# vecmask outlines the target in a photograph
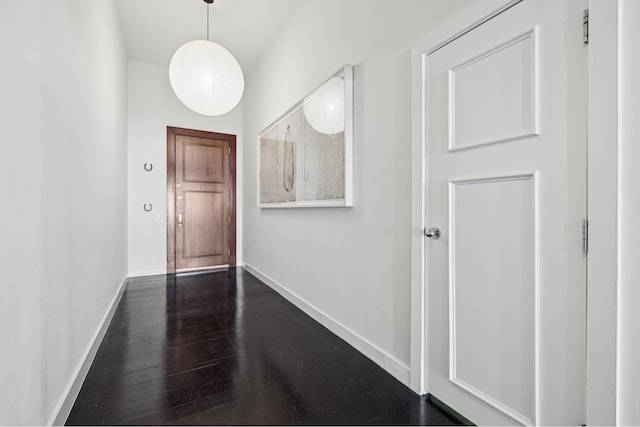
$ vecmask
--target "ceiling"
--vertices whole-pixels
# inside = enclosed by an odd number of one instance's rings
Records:
[[[125,35],[128,57],[131,59],[167,67],[174,52],[184,43],[198,39],[206,39],[207,5],[203,0],[115,0],[119,10]],[[228,49],[236,58],[245,72],[251,67],[261,51],[277,30],[280,24],[285,20],[294,0],[216,0],[210,7],[210,39]]]

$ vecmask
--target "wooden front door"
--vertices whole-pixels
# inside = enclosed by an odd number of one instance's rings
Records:
[[[229,135],[175,128],[169,127],[168,135],[168,273],[235,265],[235,135]]]

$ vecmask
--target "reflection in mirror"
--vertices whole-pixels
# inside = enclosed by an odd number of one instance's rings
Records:
[[[331,135],[344,132],[345,126],[345,91],[344,78],[334,77],[330,81],[317,91],[304,99],[303,104],[304,115],[308,123],[317,131],[321,133]]]
[[[346,67],[305,98],[274,123],[265,129],[258,137],[259,178],[258,206],[266,207],[352,206],[352,134],[353,96],[352,67]]]

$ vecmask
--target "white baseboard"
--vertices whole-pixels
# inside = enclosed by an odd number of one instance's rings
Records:
[[[257,269],[248,264],[244,264],[243,268],[250,273],[273,289],[308,315],[328,329],[381,367],[409,388],[410,385],[410,368],[347,327],[287,289]]]
[[[165,267],[160,267],[158,268],[149,269],[135,270],[129,271],[127,277],[138,277],[158,275],[166,275],[167,273],[167,268]]]
[[[69,383],[55,408],[53,418],[48,425],[63,426],[70,413],[92,363],[114,315],[123,294],[127,280],[126,276],[121,282],[116,293],[95,334],[92,341],[89,344]]]

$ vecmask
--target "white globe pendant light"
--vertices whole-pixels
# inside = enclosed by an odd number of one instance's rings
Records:
[[[239,63],[228,50],[216,43],[209,41],[209,15],[207,9],[207,40],[195,40],[182,45],[174,54],[171,60],[169,68],[169,76],[171,85],[178,99],[191,110],[197,113],[209,116],[218,116],[229,112],[238,104],[242,97],[244,89],[244,77]],[[204,0],[208,7],[214,0]]]

